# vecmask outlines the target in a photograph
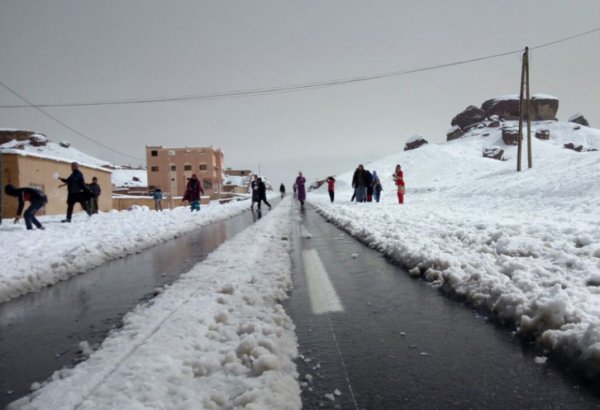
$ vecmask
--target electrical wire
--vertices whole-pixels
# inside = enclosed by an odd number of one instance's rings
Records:
[[[24,101],[30,105],[27,106],[37,110],[45,116],[51,119],[59,124],[65,128],[93,143],[106,149],[112,152],[126,157],[144,162],[145,159],[138,158],[117,150],[109,146],[99,142],[70,126],[56,117],[31,102],[26,98],[2,82],[0,80],[0,85],[16,96]]]
[[[478,57],[434,65],[402,70],[329,80],[285,85],[254,89],[238,90],[201,94],[166,97],[158,97],[143,99],[131,99],[65,103],[41,104],[34,105],[38,107],[48,108],[55,107],[77,107],[157,103],[199,100],[206,100],[241,97],[250,97],[307,90],[316,89],[393,77],[434,70],[492,59],[523,52],[519,49]],[[528,48],[532,51],[585,36],[600,31],[600,27],[591,30]],[[29,105],[0,105],[0,108],[28,108],[33,106]]]

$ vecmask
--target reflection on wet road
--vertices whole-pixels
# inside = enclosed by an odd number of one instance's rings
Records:
[[[0,408],[29,392],[31,383],[44,380],[56,370],[82,359],[78,346],[80,341],[88,341],[92,347],[102,341],[111,329],[120,326],[122,317],[136,305],[151,298],[156,288],[174,282],[180,274],[188,271],[222,243],[252,224],[256,217],[250,211],[230,219],[200,228],[195,232],[124,258],[113,261],[36,293],[29,294],[0,305]]]
[[[386,260],[381,254],[363,245],[338,229],[308,208],[303,212],[293,208],[293,269],[294,289],[286,307],[297,327],[301,356],[297,363],[303,390],[303,408],[376,409],[491,409],[522,408],[540,409],[581,408],[600,408],[600,398],[590,385],[551,363],[537,364],[534,359],[541,353],[532,346],[525,345],[507,329],[489,323],[484,316],[457,301],[451,299],[421,280],[411,278],[409,274]],[[344,310],[323,312],[316,311],[311,307],[312,289],[308,278],[313,267],[308,266],[304,256],[307,251],[318,255]]]

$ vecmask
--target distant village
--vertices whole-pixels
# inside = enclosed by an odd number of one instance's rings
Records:
[[[0,129],[0,186],[8,184],[38,188],[45,192],[49,203],[37,214],[46,215],[64,214],[68,190],[60,186],[59,177],[67,177],[71,172],[71,163],[77,161],[87,183],[95,176],[102,190],[98,203],[99,211],[125,210],[135,206],[146,206],[153,208],[154,204],[151,194],[158,187],[163,193],[163,209],[180,205],[188,179],[195,173],[202,182],[205,191],[201,200],[205,205],[210,201],[228,202],[236,198],[247,196],[253,172],[249,170],[238,170],[224,167],[224,153],[220,148],[206,147],[180,147],[146,146],[146,167],[118,166],[84,153],[65,141],[53,142],[43,134],[31,131],[11,129]],[[16,202],[1,194],[1,218],[10,218],[14,216],[17,206]]]

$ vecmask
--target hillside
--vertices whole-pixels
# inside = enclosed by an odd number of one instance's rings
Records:
[[[516,173],[516,147],[505,143],[502,137],[502,127],[474,126],[460,138],[441,144],[427,144],[413,150],[405,151],[363,165],[381,176],[384,189],[381,203],[350,203],[352,192],[350,185],[353,169],[336,176],[336,203],[330,204],[324,186],[308,198],[326,218],[403,265],[412,275],[422,277],[441,289],[466,299],[473,305],[487,310],[493,317],[514,327],[520,336],[537,340],[542,356],[567,358],[593,375],[600,375],[600,217],[600,150],[600,130],[576,124],[553,121],[540,121],[532,124],[533,133],[543,129],[549,131],[549,140],[533,139],[533,168],[528,170],[525,150],[522,172]],[[395,186],[391,176],[396,164],[402,164],[407,191],[404,205],[397,205]],[[483,151],[492,148],[502,148],[504,161],[483,157]],[[582,147],[582,153],[564,147],[568,143]],[[504,128],[515,126],[516,122],[504,121]]]

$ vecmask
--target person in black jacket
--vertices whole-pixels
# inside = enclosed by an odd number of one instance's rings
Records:
[[[88,185],[88,189],[92,195],[89,201],[89,206],[88,204],[89,209],[92,214],[98,214],[98,199],[101,194],[101,188],[97,181],[97,177],[92,177],[92,183]]]
[[[72,174],[67,178],[58,178],[68,187],[67,208],[66,218],[60,222],[66,222],[70,223],[71,221],[74,204],[79,203],[84,211],[91,216],[91,213],[88,207],[88,201],[91,196],[91,194],[85,183],[83,175],[79,170],[77,161],[71,164]]]
[[[269,208],[270,209],[272,208],[269,202],[267,201],[266,196],[266,186],[263,180],[259,177],[257,180],[258,192],[258,198],[259,196],[258,205],[258,210],[260,213],[261,209],[261,202],[264,202]]]
[[[27,187],[21,188],[17,188],[11,184],[5,185],[5,192],[7,195],[17,197],[19,203],[16,216],[13,223],[18,223],[19,220],[23,211],[24,205],[27,200],[31,203],[23,215],[25,220],[27,230],[31,230],[33,225],[42,230],[45,229],[40,222],[36,219],[35,214],[41,208],[47,204],[47,196],[39,189]]]

